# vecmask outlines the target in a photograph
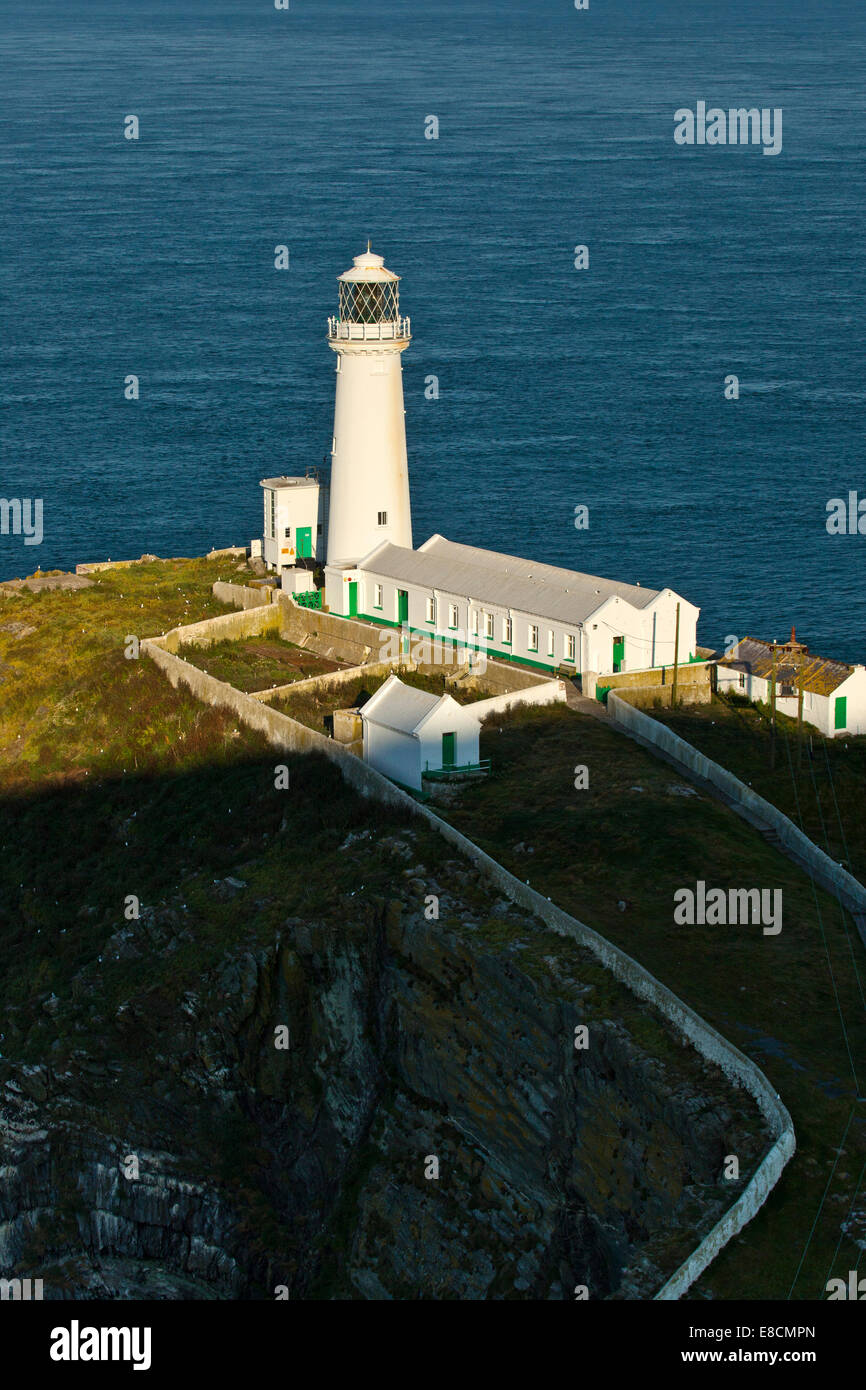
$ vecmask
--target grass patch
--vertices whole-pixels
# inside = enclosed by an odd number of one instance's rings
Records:
[[[663,763],[599,721],[560,708],[523,709],[490,722],[482,733],[481,756],[494,758],[497,776],[463,787],[456,803],[439,811],[520,878],[633,955],[755,1061],[771,1079],[794,1118],[799,1151],[757,1222],[717,1259],[698,1290],[705,1297],[786,1298],[860,1086],[866,1085],[866,1034],[863,993],[866,959],[853,923],[840,907],[739,818],[711,798],[698,794]],[[813,1298],[826,1280],[841,1233],[838,1267],[856,1266],[860,1251],[841,1229],[866,1152],[866,1119],[857,1111],[793,1297]],[[684,927],[673,924],[673,892],[702,879],[713,887],[780,887],[784,895],[783,930],[778,937],[763,937],[760,927]],[[589,767],[589,789],[574,789],[574,768]]]
[[[718,696],[709,705],[685,707],[654,716],[714,761],[723,766],[785,814],[836,861],[866,883],[866,818],[861,814],[866,783],[866,738],[845,735],[831,740],[805,724],[802,747],[798,736],[796,721],[778,713],[775,762],[772,755],[770,707]]]
[[[217,679],[245,692],[259,691],[339,670],[340,664],[277,637],[259,636],[214,643],[206,647],[187,645],[180,648],[178,655]]]

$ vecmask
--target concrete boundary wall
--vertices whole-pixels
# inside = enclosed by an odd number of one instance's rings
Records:
[[[264,606],[272,602],[272,590],[270,586],[258,588],[222,581],[215,581],[212,587],[213,596],[219,601],[240,608],[246,609]]]
[[[689,1290],[721,1250],[761,1208],[797,1147],[791,1117],[770,1082],[758,1066],[624,951],[520,881],[448,822],[407,794],[344,747],[211,676],[168,651],[164,638],[142,641],[142,650],[164,671],[173,686],[186,685],[196,697],[211,705],[232,710],[243,723],[262,732],[274,747],[288,751],[319,751],[339,766],[346,782],[360,793],[423,818],[472,863],[510,900],[539,917],[550,929],[588,949],[629,990],[652,1006],[710,1062],[719,1067],[735,1086],[741,1086],[753,1097],[773,1136],[773,1142],[743,1191],[656,1295],[657,1300],[676,1300]]]
[[[295,682],[251,693],[253,698],[265,703],[300,692],[318,689],[325,689],[351,683],[358,679],[398,673],[402,670],[417,670],[417,663],[403,657],[396,662],[386,661],[350,667],[332,672],[327,672]]]
[[[491,715],[504,712],[521,705],[547,705],[566,702],[567,697],[565,683],[560,680],[547,680],[535,685],[472,703],[468,708],[482,720]]]
[[[188,646],[205,647],[225,640],[236,640],[265,633],[278,634],[280,625],[280,611],[270,603],[260,606],[244,609],[173,629],[163,635],[158,641],[168,652],[177,653],[181,645]]]
[[[734,811],[752,824],[759,823],[775,831],[783,845],[812,878],[839,898],[855,914],[866,914],[866,887],[835,862],[800,830],[787,816],[725,769],[707,757],[667,727],[645,714],[611,691],[608,697],[607,709],[613,723],[636,740],[660,750],[678,767],[697,776],[717,788]]]

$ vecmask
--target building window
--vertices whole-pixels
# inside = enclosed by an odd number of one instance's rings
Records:
[[[387,525],[387,511],[379,511],[377,515],[378,515],[378,526],[382,527]]]
[[[485,637],[488,639],[494,639],[494,617],[492,613],[485,613],[484,617],[485,621]]]
[[[504,644],[510,645],[512,642],[512,620],[509,616],[503,619],[502,628],[502,640]]]
[[[539,629],[537,625],[531,624],[529,626],[528,641],[528,647],[530,651],[537,651],[538,647]]]
[[[746,680],[745,673],[741,672],[739,675],[739,686],[741,689],[745,689]]]
[[[477,610],[471,609],[470,612],[470,633],[477,636],[478,632],[478,614]]]
[[[266,515],[266,519],[267,533],[270,538],[275,538],[275,493],[272,489],[267,492]]]
[[[377,609],[381,609],[383,605],[383,585],[377,582],[374,586],[374,605]]]
[[[576,658],[576,642],[574,634],[567,634],[565,638],[565,656],[568,661],[574,663]]]
[[[287,540],[291,538],[291,528],[286,526],[284,533],[285,537]]]
[[[449,624],[450,628],[455,629],[457,628],[459,615],[458,610],[458,605],[453,603],[449,605]]]
[[[322,535],[323,530],[323,526],[320,522],[317,526],[317,535]]]
[[[426,619],[428,623],[435,623],[436,619],[436,602],[434,597],[428,597],[426,601]]]
[[[549,630],[548,635],[548,656],[552,658],[555,657],[555,634],[553,630]]]

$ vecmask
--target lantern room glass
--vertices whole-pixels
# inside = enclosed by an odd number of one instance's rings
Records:
[[[372,324],[396,321],[398,317],[398,281],[365,282],[342,281],[339,286],[340,298],[340,319],[344,322]]]

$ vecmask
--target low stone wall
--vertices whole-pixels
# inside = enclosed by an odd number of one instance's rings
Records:
[[[725,769],[707,757],[664,725],[632,706],[627,700],[611,691],[607,704],[609,715],[614,723],[638,741],[659,749],[680,768],[697,775],[717,788],[736,812],[753,824],[757,823],[773,829],[783,844],[817,882],[834,894],[856,914],[866,913],[866,887],[836,863],[801,831],[788,817]]]
[[[296,604],[288,595],[279,592],[275,596],[275,602],[280,614],[280,635],[285,639],[334,660],[355,666],[381,661],[380,629],[374,625],[346,619]]]
[[[583,693],[595,698],[597,687],[603,687],[625,695],[628,691],[654,690],[662,705],[670,705],[670,691],[673,685],[674,667],[670,665],[646,668],[611,674],[585,673],[582,682]],[[703,703],[711,698],[715,668],[714,664],[705,662],[688,662],[677,665],[677,698],[684,703]],[[645,707],[647,702],[642,693],[631,702]]]
[[[475,702],[469,708],[482,720],[491,715],[511,710],[520,705],[547,705],[566,702],[566,684],[559,680],[548,680],[535,685]]]
[[[327,690],[331,688],[337,689],[343,685],[350,684],[361,677],[396,674],[401,670],[415,670],[417,664],[404,660],[397,664],[390,662],[370,663],[320,675],[268,689],[252,693],[252,697],[266,703],[301,692],[309,690]]]
[[[271,589],[267,587],[263,588],[255,588],[243,585],[220,581],[216,581],[212,587],[213,596],[219,601],[237,608],[247,609],[266,605],[271,602]]]
[[[761,1069],[632,958],[594,930],[560,909],[515,877],[460,832],[336,742],[269,708],[266,704],[219,681],[168,651],[165,638],[144,640],[141,650],[158,664],[175,687],[182,683],[207,704],[231,709],[243,723],[262,732],[273,746],[283,751],[319,751],[339,766],[347,783],[365,797],[372,797],[426,820],[488,877],[506,897],[540,918],[549,928],[587,948],[617,979],[659,1011],[706,1058],[753,1096],[775,1139],[742,1193],[655,1297],[664,1300],[678,1299],[696,1281],[727,1242],[735,1236],[760,1209],[796,1149],[792,1119]],[[623,703],[623,708],[636,718],[647,719]]]
[[[181,645],[188,646],[205,647],[221,641],[235,640],[267,633],[279,635],[280,616],[276,606],[266,603],[260,606],[222,615],[170,630],[159,640],[168,652],[177,653]]]
[[[673,696],[673,684],[661,685],[618,687],[615,692],[619,698],[628,702],[632,707],[641,709],[662,708],[671,708]],[[690,705],[711,703],[713,691],[710,685],[693,683],[677,689],[677,703]]]

